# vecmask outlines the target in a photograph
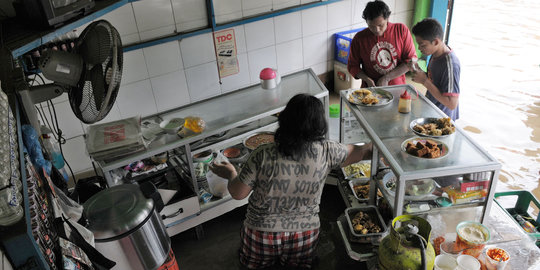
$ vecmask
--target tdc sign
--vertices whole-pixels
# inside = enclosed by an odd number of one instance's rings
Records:
[[[216,38],[218,42],[224,42],[230,40],[232,40],[233,36],[230,34],[226,34],[228,35],[221,36],[217,36]]]

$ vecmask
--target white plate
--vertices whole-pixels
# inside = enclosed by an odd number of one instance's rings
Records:
[[[360,99],[356,98],[353,94],[353,92],[361,90],[361,89],[354,90],[348,93],[347,97],[348,101],[354,104],[361,106],[371,107],[382,106],[386,105],[392,102],[393,98],[393,95],[389,92],[383,89],[379,88],[361,88],[371,91],[373,95],[379,99],[379,102],[375,104],[366,104],[362,103]]]
[[[425,124],[432,123],[436,123],[436,121],[440,118],[418,118],[410,122],[410,128],[413,132],[414,133],[420,136],[426,137],[437,138],[445,138],[455,133],[455,130],[453,133],[445,135],[437,136],[433,135],[429,135],[421,133],[413,129],[413,127],[417,125],[417,124],[421,126]],[[451,123],[455,128],[455,126],[452,120],[451,119]]]
[[[431,196],[434,191],[436,187],[436,184],[434,180],[429,178],[427,179],[420,179],[425,181],[424,185],[430,185],[421,194],[415,195],[407,195],[407,193],[404,197],[405,200],[411,200],[411,201],[427,199],[425,198]],[[397,182],[395,187],[391,189],[386,185],[390,182],[395,182],[396,178],[394,174],[391,171],[386,174],[383,177],[382,181],[383,187],[389,195],[395,197],[395,189],[397,186]],[[408,180],[410,181],[406,181],[406,183],[410,183],[417,180]],[[405,192],[407,192],[407,185],[406,188]]]
[[[402,151],[408,155],[419,159],[430,160],[434,160],[442,158],[448,155],[448,154],[450,150],[447,145],[443,142],[439,140],[433,138],[419,137],[415,137],[406,140],[402,143],[401,147]],[[440,156],[435,158],[421,157],[408,153],[406,148],[407,144],[407,143],[411,142],[413,144],[417,144],[417,142],[425,143],[428,140],[435,142],[439,147],[440,151]]]

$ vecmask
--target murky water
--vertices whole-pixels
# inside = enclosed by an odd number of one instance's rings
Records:
[[[497,191],[523,189],[531,191],[540,199],[540,0],[462,0],[454,2],[454,12],[450,33],[449,44],[456,52],[461,62],[461,90],[460,101],[461,119],[456,123],[469,132],[471,136],[502,164]]]

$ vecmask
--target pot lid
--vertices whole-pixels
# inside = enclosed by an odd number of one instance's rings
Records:
[[[140,190],[139,185],[129,184],[123,184],[101,191],[93,196],[84,203],[84,212],[88,220],[88,229],[94,233],[95,238],[100,240],[110,238],[124,234],[135,228],[140,224],[144,222],[148,216],[152,213],[154,205],[153,200],[146,198]]]
[[[263,80],[268,80],[275,79],[277,76],[275,70],[274,70],[271,68],[264,68],[260,73],[260,79]]]

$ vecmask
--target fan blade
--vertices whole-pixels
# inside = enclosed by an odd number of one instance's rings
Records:
[[[90,78],[93,95],[93,100],[96,106],[97,111],[100,111],[103,104],[103,100],[105,97],[106,92],[105,85],[105,80],[103,72],[101,65],[96,65],[92,68]]]
[[[89,26],[86,34],[81,34],[82,38],[79,44],[78,48],[85,62],[93,65],[100,64],[106,61],[111,55],[111,51],[113,42],[113,38],[110,31],[107,26],[99,23],[98,24]]]

